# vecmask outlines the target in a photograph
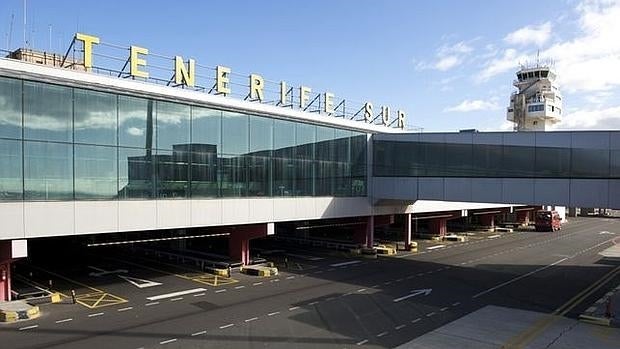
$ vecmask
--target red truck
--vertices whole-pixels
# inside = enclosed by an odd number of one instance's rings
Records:
[[[535,217],[535,225],[536,231],[555,231],[561,229],[561,218],[556,211],[544,210],[537,210]]]

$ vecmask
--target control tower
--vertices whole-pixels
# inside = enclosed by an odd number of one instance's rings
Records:
[[[562,97],[556,82],[556,75],[549,66],[539,66],[538,64],[534,67],[524,66],[516,73],[517,79],[512,84],[519,90],[511,94],[509,107],[507,109],[507,120],[514,122],[514,131],[543,131],[548,130],[550,126],[560,121],[562,116]]]

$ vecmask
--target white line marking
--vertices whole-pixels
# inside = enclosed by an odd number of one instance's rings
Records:
[[[191,334],[191,336],[196,336],[206,334],[206,330],[204,330],[202,331],[196,332]]]
[[[428,317],[430,317],[436,314],[435,312],[432,312],[425,315]]]
[[[591,313],[595,311],[596,311],[596,307],[592,306],[588,308],[588,310],[587,308],[585,312],[587,313]]]
[[[89,314],[88,317],[95,317],[104,315],[104,313],[102,312],[97,313]]]
[[[445,311],[449,308],[448,307],[444,307],[440,309],[441,312]]]
[[[259,317],[255,317],[248,319],[244,320],[246,323],[251,322],[259,319],[257,318]]]
[[[38,327],[38,325],[32,325],[30,326],[22,327],[17,330],[21,331],[26,330],[33,329]]]
[[[288,280],[293,279],[296,277],[294,276],[289,276],[285,278]]]
[[[416,323],[420,321],[421,319],[422,318],[417,318],[413,320],[412,319],[411,323]]]
[[[400,278],[395,281],[397,282],[402,282],[403,280],[403,278]]]
[[[353,260],[355,261],[351,261],[345,262],[337,263],[329,265],[329,266],[334,267],[338,267],[347,266],[349,265],[361,263],[361,261],[359,260]]]
[[[58,324],[61,323],[68,322],[73,320],[73,318],[66,318],[68,319],[58,320],[54,322]]]
[[[176,337],[175,339],[174,337],[173,339],[171,339],[159,342],[160,346],[161,345],[172,343],[177,341]]]
[[[160,300],[162,299],[171,298],[184,295],[202,292],[206,291],[206,289],[202,288],[195,288],[197,289],[193,289],[181,291],[165,294],[148,297],[146,299],[150,301]]]
[[[280,314],[280,313],[281,312],[278,311],[274,312],[267,314],[268,316],[272,316]]]
[[[241,289],[246,287],[244,285],[240,285],[240,286],[233,287],[236,289]]]
[[[398,326],[397,327],[396,325],[395,330],[399,330],[407,326],[403,324]]]
[[[145,306],[151,306],[161,304],[158,302],[149,302],[151,303],[146,303]]]
[[[227,292],[226,291],[226,289],[219,289],[221,290],[216,290],[215,293]]]
[[[289,311],[293,311],[299,309],[299,306],[296,306],[289,308]]]
[[[541,271],[556,265],[568,259],[569,258],[564,258],[546,266],[541,267],[537,269],[522,275],[514,278],[503,283],[486,290],[479,293],[473,296],[472,298],[477,298],[488,293],[505,286],[517,281]]]
[[[221,329],[229,328],[230,327],[234,326],[235,325],[231,323],[231,324],[224,325],[219,327]]]
[[[331,301],[337,298],[333,297],[329,297],[325,300],[327,301]]]
[[[460,302],[456,302],[452,304],[452,306],[456,306],[460,305]]]
[[[173,298],[169,300],[173,302],[176,301],[183,300],[183,297],[176,297],[178,298]]]
[[[366,344],[368,341],[368,339],[365,339],[355,344],[358,346],[360,346]]]
[[[428,250],[432,250],[445,247],[445,245],[437,245],[435,246],[427,247]]]
[[[205,293],[201,293],[193,295],[193,297],[196,297],[205,296]]]
[[[363,292],[367,290],[364,288],[360,289],[358,289],[357,292]]]
[[[496,238],[502,236],[500,235],[492,235],[487,237],[489,239],[491,239]]]
[[[264,283],[262,282],[257,282],[252,284],[254,285],[252,286],[256,286],[261,285]]]
[[[388,334],[388,333],[389,332],[386,331],[382,332],[376,335],[376,337],[382,337]]]
[[[315,305],[319,303],[318,301],[314,301],[307,304],[310,306],[311,306]]]
[[[122,312],[126,311],[131,310],[134,308],[130,306],[131,307],[120,308],[122,309],[117,309],[118,312]]]

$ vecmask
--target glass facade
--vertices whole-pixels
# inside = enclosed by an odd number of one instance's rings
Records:
[[[383,177],[447,177],[546,178],[620,178],[620,150],[606,145],[582,147],[578,145],[567,145],[554,147],[546,146],[520,146],[504,144],[467,144],[440,142],[425,142],[417,141],[405,142],[382,140],[373,141],[374,158],[373,175]],[[610,138],[610,132],[601,132],[596,138]],[[586,132],[574,132],[582,136]]]
[[[313,196],[366,196],[366,134],[333,128],[165,101],[0,77],[0,200],[108,200],[240,197]]]

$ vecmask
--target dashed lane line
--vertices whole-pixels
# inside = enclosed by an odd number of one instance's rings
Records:
[[[104,312],[100,312],[96,313],[88,314],[88,316],[89,318],[96,317],[104,315]]]
[[[250,318],[243,321],[247,323],[249,322],[253,322],[252,321],[258,320],[258,317],[252,317],[254,318]]]
[[[272,312],[267,314],[268,316],[272,316],[280,314],[280,312],[278,311],[274,312]]]
[[[388,334],[388,333],[389,332],[386,331],[382,332],[376,335],[376,337],[377,337],[379,338],[384,336]]]
[[[366,344],[368,341],[368,339],[364,339],[364,340],[357,342],[356,345],[359,346]]]
[[[183,300],[183,297],[176,297],[178,298],[173,298],[169,300],[172,302]]]
[[[197,336],[206,334],[207,331],[205,330],[201,331],[199,331],[191,334],[191,336]]]
[[[33,329],[38,327],[40,325],[32,325],[28,326],[22,327],[17,330],[22,331]]]
[[[231,323],[229,324],[220,326],[219,328],[221,329],[225,329],[233,326],[235,325]]]
[[[64,319],[55,321],[56,325],[57,324],[68,322],[73,320],[73,318],[66,318],[68,319]]]
[[[406,327],[406,325],[404,324],[398,326],[397,327],[396,325],[395,330],[399,330]]]
[[[161,303],[156,301],[154,302],[150,302],[145,304],[145,306],[152,306],[160,304]]]
[[[128,307],[117,309],[117,312],[123,312],[128,311],[133,309],[133,307],[129,306],[131,307]]]
[[[205,293],[199,293],[192,296],[195,297],[199,297],[204,296],[207,294]]]
[[[175,342],[177,341],[177,338],[172,338],[174,339],[165,340],[158,343],[161,345],[163,345]]]
[[[287,310],[292,311],[299,309],[299,306],[295,306],[293,307],[292,307]]]
[[[226,289],[219,289],[221,290],[216,290],[215,293],[227,292],[226,291]]]

